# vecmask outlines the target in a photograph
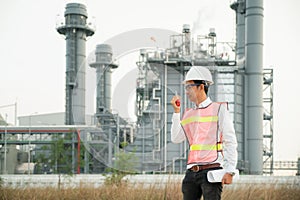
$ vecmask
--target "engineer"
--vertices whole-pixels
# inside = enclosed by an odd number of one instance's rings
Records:
[[[193,66],[187,73],[184,81],[186,93],[189,100],[195,104],[194,108],[186,110],[180,120],[180,104],[178,104],[179,96],[174,96],[171,101],[174,111],[172,118],[171,135],[171,139],[173,143],[179,143],[183,141],[187,138],[189,145],[189,153],[187,163],[187,168],[185,176],[182,183],[182,189],[184,200],[198,200],[203,196],[205,200],[216,200],[221,199],[223,184],[231,184],[236,171],[237,157],[237,142],[234,127],[228,109],[227,103],[214,102],[207,96],[209,86],[213,84],[212,76],[210,72],[207,68],[200,66]],[[219,181],[213,181],[209,182],[207,175],[208,172],[218,172],[213,170],[217,170],[222,172]]]

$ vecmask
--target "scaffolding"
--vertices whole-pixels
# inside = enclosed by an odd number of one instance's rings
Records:
[[[265,69],[263,75],[264,82],[263,94],[264,116],[263,115],[264,123],[264,131],[263,136],[264,140],[263,144],[264,144],[263,150],[264,166],[264,173],[272,175],[273,173],[274,168],[273,153],[273,69]],[[267,166],[269,167],[265,167],[265,165]]]

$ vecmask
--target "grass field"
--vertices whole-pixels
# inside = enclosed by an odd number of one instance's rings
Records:
[[[34,188],[16,189],[5,187],[0,188],[0,200],[53,200],[72,200],[76,199],[85,200],[155,200],[173,200],[182,199],[181,184],[176,184],[171,183],[161,188],[159,188],[154,185],[146,188],[141,185],[139,186],[134,186],[126,184],[115,185],[113,184],[95,188],[83,185],[77,188],[63,188],[59,189],[51,188]],[[260,185],[254,184],[256,185],[245,185],[237,187],[225,186],[223,190],[222,197],[223,200],[300,200],[300,186],[296,186]]]

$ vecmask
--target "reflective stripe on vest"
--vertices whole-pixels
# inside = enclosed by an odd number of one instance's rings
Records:
[[[213,150],[222,151],[222,143],[219,143],[216,145],[200,144],[194,144],[190,146],[190,151],[205,150]]]
[[[217,122],[218,120],[218,116],[207,116],[203,117],[197,116],[193,116],[188,118],[187,118],[181,121],[182,126],[186,126],[184,125],[195,122]]]

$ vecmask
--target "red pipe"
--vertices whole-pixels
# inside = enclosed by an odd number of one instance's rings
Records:
[[[77,156],[78,157],[77,160],[77,174],[80,174],[80,130],[77,130],[78,145],[77,148],[78,151]]]

